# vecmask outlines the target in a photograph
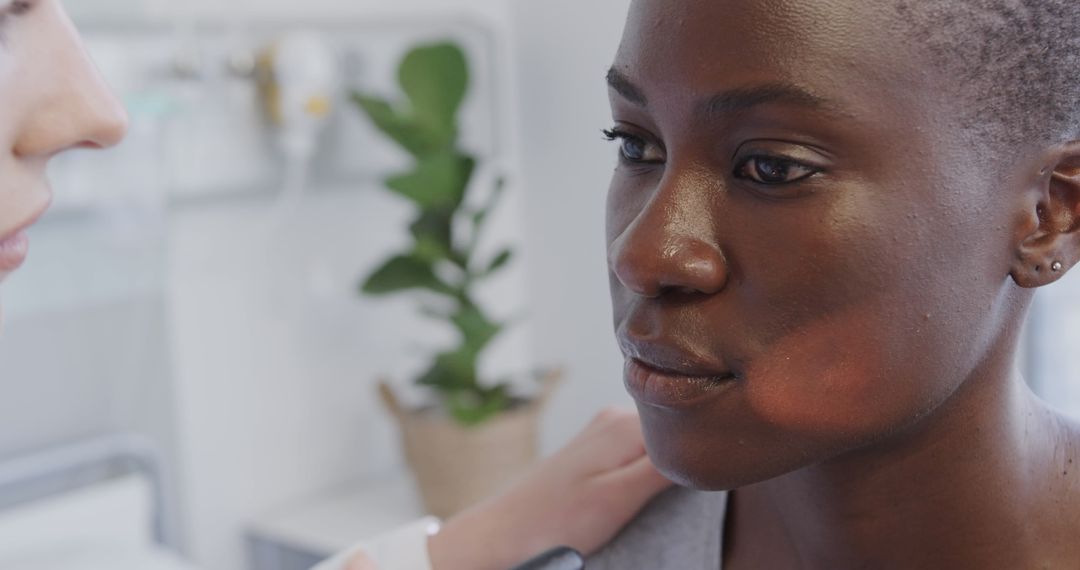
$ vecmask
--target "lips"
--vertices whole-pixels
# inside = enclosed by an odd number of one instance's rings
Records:
[[[630,334],[620,334],[618,339],[621,350],[626,357],[638,360],[654,368],[680,375],[705,377],[726,375],[731,371],[724,362],[707,351],[690,348],[686,343],[673,339],[689,335],[681,335],[653,336],[649,338],[636,337]]]
[[[700,356],[701,352],[688,350],[673,343],[667,343],[656,340],[643,341],[620,336],[620,345],[626,358],[624,377],[626,387],[631,396],[640,403],[663,408],[685,408],[700,405],[730,389],[737,382],[737,374],[715,358]]]
[[[5,273],[13,271],[19,268],[23,263],[27,257],[29,246],[29,240],[26,234],[25,230],[20,230],[0,240],[0,273]]]
[[[25,261],[29,250],[29,239],[26,232],[45,212],[46,208],[42,209],[16,228],[0,238],[0,276],[18,269]]]

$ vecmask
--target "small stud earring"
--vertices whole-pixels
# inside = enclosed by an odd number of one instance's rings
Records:
[[[1064,267],[1062,263],[1063,262],[1058,261],[1053,263],[1051,267],[1052,271],[1056,272],[1060,272],[1063,268]]]

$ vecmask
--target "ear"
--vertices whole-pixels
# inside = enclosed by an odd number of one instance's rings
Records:
[[[1043,169],[1039,174],[1037,187],[1032,199],[1033,207],[1018,226],[1017,257],[1011,272],[1012,279],[1020,286],[1026,288],[1040,287],[1057,281],[1071,268],[1080,263],[1080,141],[1073,141],[1053,148],[1047,156]]]

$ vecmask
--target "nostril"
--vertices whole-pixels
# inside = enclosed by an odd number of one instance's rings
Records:
[[[647,297],[654,297],[660,294],[661,287],[660,282],[656,277],[658,270],[652,265],[659,257],[650,254],[647,250],[628,241],[625,235],[616,240],[609,250],[609,267],[621,285],[630,291],[640,296]]]
[[[619,266],[616,270],[616,275],[622,285],[637,295],[648,298],[653,298],[657,297],[661,294],[663,287],[660,281],[653,277],[654,271],[650,268],[632,263],[626,263]]]

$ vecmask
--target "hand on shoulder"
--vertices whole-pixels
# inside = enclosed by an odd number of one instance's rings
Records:
[[[429,550],[434,570],[504,570],[555,546],[570,546],[587,555],[609,542],[640,510],[650,499],[672,484],[656,471],[646,454],[637,412],[611,408],[600,413],[565,447],[539,464],[519,482],[501,494],[448,521],[440,532],[429,540]]]

